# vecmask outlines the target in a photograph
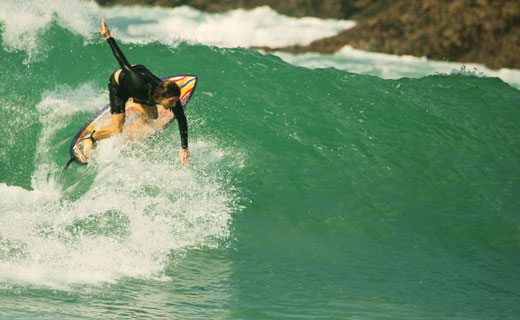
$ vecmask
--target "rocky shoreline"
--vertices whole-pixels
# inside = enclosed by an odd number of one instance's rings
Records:
[[[306,46],[293,46],[281,48],[258,48],[267,51],[285,51],[294,53],[315,52],[328,54],[336,52],[347,45],[363,50],[401,55],[425,56],[429,59],[483,64],[492,69],[507,68],[520,69],[520,1],[516,0],[356,0],[350,1],[328,0],[287,0],[283,1],[271,0],[133,0],[97,0],[101,5],[130,4],[165,6],[169,7],[187,5],[206,12],[219,12],[239,8],[250,9],[263,5],[268,5],[279,13],[297,17],[312,16],[322,18],[353,19],[359,21],[356,26],[335,36],[315,41]]]

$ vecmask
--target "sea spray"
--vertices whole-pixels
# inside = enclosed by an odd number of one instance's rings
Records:
[[[58,181],[59,165],[51,155],[55,153],[56,142],[64,143],[55,135],[61,133],[74,115],[91,113],[100,96],[87,84],[74,90],[66,86],[56,92],[44,93],[42,101],[36,106],[43,126],[37,141],[35,160],[37,165],[32,176],[32,191],[2,184],[3,199],[0,226],[4,256],[0,264],[3,281],[24,282],[58,288],[66,288],[73,284],[112,282],[121,277],[157,277],[169,262],[171,252],[180,256],[187,248],[217,246],[229,236],[229,211],[237,209],[232,191],[225,191],[217,173],[205,174],[204,159],[191,169],[171,164],[176,161],[176,149],[164,141],[162,145],[136,146],[120,137],[100,142],[95,154],[96,163],[86,168],[79,167],[72,169],[64,179],[71,178],[68,188],[66,180]],[[224,152],[215,150],[211,143],[205,143],[203,149],[207,160],[218,166],[219,159],[225,158]],[[197,156],[199,144],[195,142],[191,152]],[[220,155],[211,157],[212,149]],[[74,98],[82,98],[79,103]]]

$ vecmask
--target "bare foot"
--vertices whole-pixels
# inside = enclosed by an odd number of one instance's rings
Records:
[[[189,152],[187,149],[181,148],[179,152],[179,158],[182,164],[182,165],[186,165],[190,163],[191,157]]]

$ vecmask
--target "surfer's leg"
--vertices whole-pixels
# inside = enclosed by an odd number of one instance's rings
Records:
[[[100,129],[94,132],[92,136],[95,141],[107,138],[114,134],[121,133],[124,125],[125,117],[125,113],[119,114],[113,114],[111,118],[111,124]],[[89,153],[91,149],[92,149],[94,145],[94,141],[92,139],[86,138],[83,144],[83,153],[87,159],[90,158]]]
[[[133,110],[139,113],[143,116],[145,115],[145,110],[143,109],[143,105],[140,104],[135,102],[131,100],[127,103],[126,108],[129,110]]]
[[[118,70],[112,74],[109,80],[109,86],[108,84],[109,91],[110,107],[110,111],[112,115],[111,124],[100,129],[96,131],[93,135],[94,140],[98,140],[107,138],[116,133],[120,133],[123,127],[125,119],[125,105],[129,97],[120,89],[118,84],[118,80],[120,80],[121,70]]]
[[[107,138],[114,134],[116,134],[122,132],[125,120],[125,116],[124,112],[119,114],[112,114],[111,119],[111,124],[100,129],[95,132],[94,137],[93,135],[95,141]]]
[[[125,106],[126,102],[128,98],[120,88],[118,83],[121,74],[121,70],[118,70],[111,75],[109,79],[108,90],[109,88],[110,110],[112,115],[111,124],[100,129],[92,133],[91,138],[96,141],[102,139],[109,138],[112,134],[121,132],[124,124]],[[87,149],[91,148],[93,144],[93,140],[91,143],[86,143],[85,145]]]
[[[111,124],[100,129],[94,132],[92,135],[93,140],[91,139],[86,139],[83,146],[83,152],[86,157],[89,158],[89,152],[94,146],[94,139],[95,141],[107,138],[115,134],[122,132],[124,124],[124,118],[125,114],[123,113],[121,114],[116,114],[112,115],[111,120]]]
[[[158,115],[157,106],[153,105],[145,105],[135,102],[130,99],[128,103],[126,104],[126,108],[129,110],[133,110],[139,113],[142,118],[146,121],[153,120],[158,118]]]
[[[109,80],[109,86],[110,110],[112,115],[111,120],[111,124],[93,132],[83,143],[83,153],[87,159],[89,156],[89,152],[94,146],[95,141],[107,138],[114,134],[121,132],[123,128],[125,119],[125,104],[128,99],[119,88],[119,81],[121,73],[121,69],[112,74]]]
[[[109,92],[110,108],[111,114],[117,114],[125,112],[125,105],[129,98],[129,97],[119,86],[118,82],[121,78],[121,70],[118,70],[111,75],[108,86]]]

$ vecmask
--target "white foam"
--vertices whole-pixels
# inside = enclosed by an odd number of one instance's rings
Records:
[[[211,45],[230,47],[243,46],[283,46],[293,44],[306,44],[314,40],[333,35],[354,25],[354,21],[310,18],[294,18],[281,15],[268,7],[261,7],[251,10],[234,10],[224,13],[210,14],[186,6],[171,8],[128,6],[101,7],[94,2],[75,0],[3,0],[0,4],[0,24],[2,24],[4,46],[9,49],[26,51],[30,61],[49,45],[41,41],[40,37],[53,22],[72,32],[83,36],[87,42],[101,40],[98,30],[102,16],[106,18],[113,35],[122,41],[134,43],[148,43],[156,41],[169,45],[176,45],[181,39]]]
[[[116,281],[122,277],[163,278],[162,272],[173,256],[181,256],[189,248],[218,246],[228,237],[231,213],[239,209],[238,200],[225,176],[226,169],[222,162],[236,163],[229,153],[210,142],[191,141],[190,150],[196,163],[184,168],[177,161],[177,150],[168,138],[141,145],[132,145],[121,136],[101,141],[95,153],[96,161],[88,167],[77,166],[68,170],[67,178],[76,180],[65,184],[57,178],[60,168],[51,155],[56,133],[70,122],[69,116],[87,110],[90,114],[94,105],[98,106],[99,95],[88,83],[75,88],[64,86],[52,92],[45,93],[37,108],[43,130],[39,137],[36,154],[37,167],[32,178],[32,191],[0,183],[0,283],[18,283],[64,289],[76,284],[96,284]],[[78,106],[77,96],[85,97]]]
[[[251,10],[235,10],[217,14],[205,13],[186,6],[170,8],[127,6],[99,7],[96,3],[76,0],[2,0],[0,4],[0,20],[4,45],[8,50],[22,50],[27,52],[29,61],[49,45],[41,42],[40,37],[53,21],[62,27],[74,33],[82,35],[87,42],[101,40],[97,30],[100,25],[101,17],[106,17],[113,35],[123,41],[133,43],[147,43],[158,41],[164,44],[174,46],[181,40],[226,47],[270,46],[275,47],[298,44],[304,45],[314,40],[334,35],[355,25],[354,21],[310,18],[294,18],[281,15],[267,7],[261,7]],[[511,69],[491,70],[481,65],[435,61],[409,56],[396,56],[362,51],[346,46],[336,54],[326,55],[314,53],[295,55],[284,53],[275,53],[289,63],[312,68],[334,67],[356,73],[373,75],[385,78],[420,77],[437,73],[450,73],[454,70],[460,70],[464,64],[469,71],[476,69],[488,76],[497,77],[520,89],[520,71]]]
[[[92,2],[73,0],[2,0],[0,3],[0,23],[2,26],[2,34],[4,49],[25,51],[28,55],[28,60],[30,60],[43,49],[50,44],[42,43],[40,38],[53,21],[62,27],[76,34],[79,34],[88,39],[93,35],[94,25],[94,21],[93,16],[96,14],[98,6]]]
[[[251,10],[238,9],[223,13],[211,14],[202,12],[187,6],[172,8],[144,7],[138,8],[117,6],[112,8],[102,8],[99,13],[106,17],[109,24],[117,28],[117,36],[126,41],[137,41],[148,42],[152,40],[158,40],[164,43],[169,43],[181,39],[212,45],[228,47],[272,46],[274,47],[295,44],[307,44],[314,40],[334,35],[339,32],[355,25],[353,21],[311,18],[294,18],[278,14],[268,7],[261,7]]]
[[[293,54],[282,52],[276,52],[275,54],[289,63],[310,68],[327,68],[332,67],[354,73],[373,75],[387,79],[396,79],[405,77],[416,78],[441,73],[443,74],[462,73],[478,76],[498,77],[516,88],[520,88],[520,70],[505,69],[495,70],[489,69],[482,65],[471,63],[463,63],[429,60],[424,57],[401,56],[370,52],[355,49],[350,46],[345,46],[338,53],[327,55],[317,53]]]

